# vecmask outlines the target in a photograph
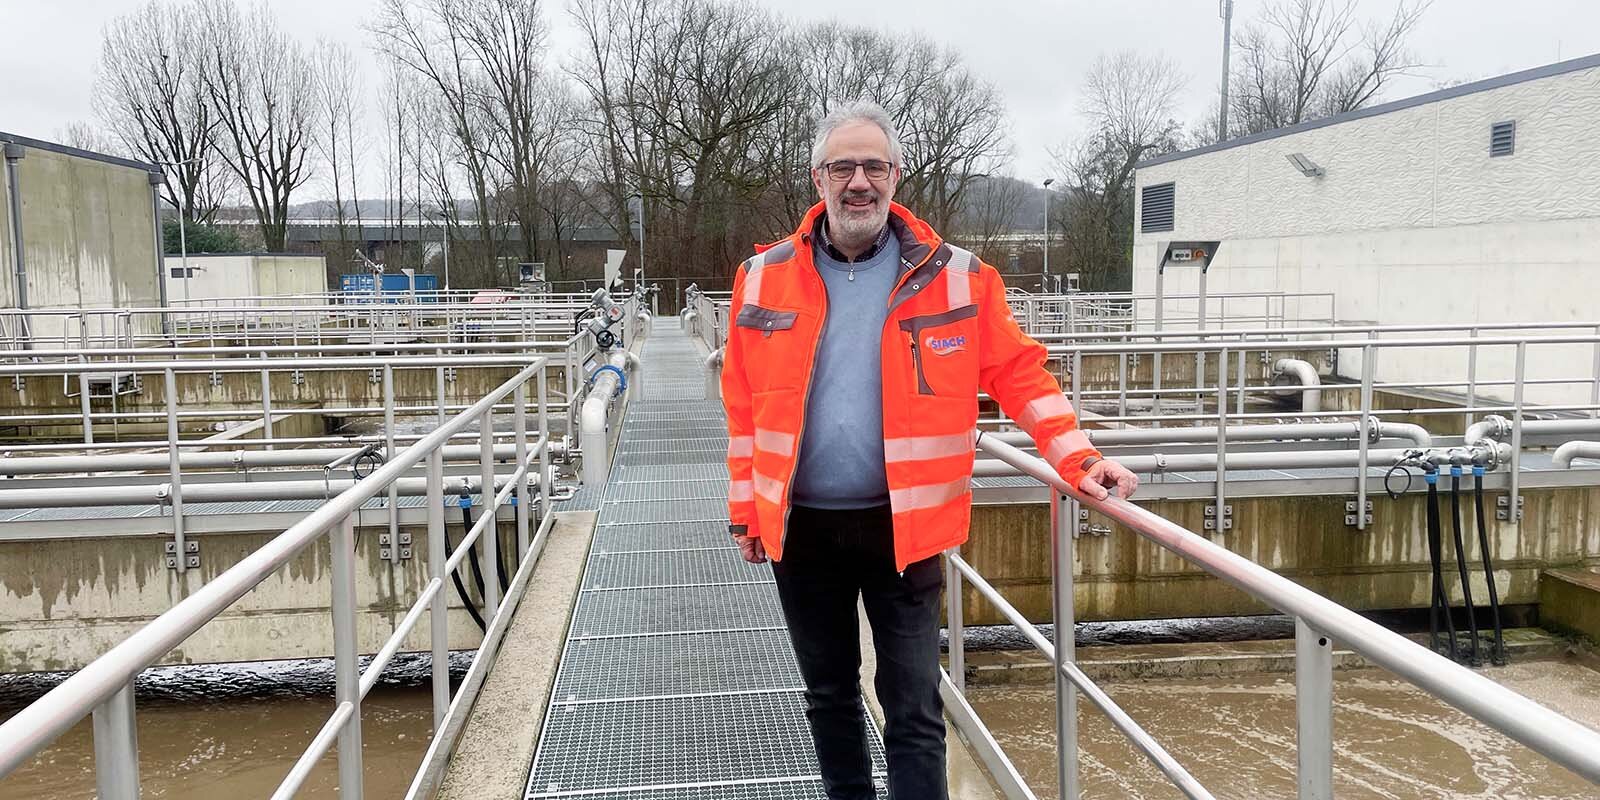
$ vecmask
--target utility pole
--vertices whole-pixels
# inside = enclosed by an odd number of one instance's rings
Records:
[[[1228,130],[1227,121],[1228,117],[1231,37],[1231,22],[1234,4],[1233,0],[1219,0],[1219,15],[1224,21],[1223,53],[1220,98],[1219,115],[1218,141],[1228,140]]]

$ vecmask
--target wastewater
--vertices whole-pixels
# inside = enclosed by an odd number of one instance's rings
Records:
[[[140,767],[145,797],[178,800],[266,797],[277,787],[334,708],[331,661],[302,661],[174,667],[147,670],[137,683]],[[1575,800],[1600,796],[1589,783],[1379,669],[1337,670],[1334,683],[1335,795],[1343,800]],[[1101,687],[1218,797],[1254,799],[1295,797],[1296,753],[1294,675],[1258,673],[1227,677],[1104,681]],[[425,655],[399,655],[362,707],[367,797],[403,797],[428,745],[432,725],[429,662]],[[1049,685],[1028,684],[969,688],[970,702],[1042,800],[1056,798],[1054,691]],[[1183,796],[1087,702],[1079,699],[1082,795],[1089,800],[1165,800]],[[1,782],[0,800],[86,800],[95,796],[92,730],[87,719]],[[1590,726],[1600,727],[1600,677],[1590,656],[1485,667],[1484,674]],[[1207,639],[1270,637],[1283,622],[1257,619],[1104,625],[1080,629],[1080,645],[1183,640],[1204,632]],[[64,678],[61,674],[0,675],[0,721],[9,717]],[[337,798],[336,757],[331,753],[318,763],[300,797]],[[1010,645],[997,629],[977,629],[967,640],[979,650]],[[472,654],[456,652],[451,659],[452,684],[460,680]]]
[[[1334,677],[1334,795],[1342,800],[1592,800],[1600,795],[1590,783],[1380,669],[1337,670]],[[1291,798],[1296,796],[1296,717],[1294,676],[1289,673],[1200,678],[1101,682],[1101,688],[1218,798]],[[968,689],[969,700],[1040,800],[1058,799],[1054,686],[1026,685]],[[1091,800],[1166,800],[1184,796],[1087,701],[1079,698],[1081,797]],[[1536,661],[1484,669],[1485,675],[1591,726],[1600,727],[1600,673],[1585,663],[1572,659]]]
[[[316,660],[156,668],[145,672],[136,685],[139,761],[143,797],[167,800],[205,800],[270,797],[334,709],[332,663]],[[432,732],[431,665],[427,656],[397,656],[362,705],[366,795],[375,798],[403,797],[424,755]],[[0,800],[88,800],[96,796],[91,722],[85,719],[0,783]],[[59,674],[0,675],[0,721],[5,720],[66,677]],[[337,798],[337,758],[331,751],[315,766],[298,797],[314,800]],[[451,658],[452,685],[460,680],[470,662],[471,653],[454,653]]]

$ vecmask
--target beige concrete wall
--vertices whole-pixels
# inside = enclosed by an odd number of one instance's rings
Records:
[[[25,260],[30,308],[55,309],[159,306],[158,266],[150,174],[141,169],[37,147],[26,147],[25,157],[18,162]],[[17,301],[12,272],[11,234],[8,228],[3,236],[6,279],[0,281],[0,305],[15,307]],[[34,317],[34,334],[37,341],[60,340],[64,329],[61,317],[42,315]],[[141,333],[154,333],[158,319],[141,320],[150,329]],[[4,216],[9,227],[9,208],[0,207]]]
[[[190,534],[201,546],[201,567],[181,575],[164,564],[165,518],[152,518],[150,535],[47,540],[30,542],[0,542],[0,673],[78,669],[263,545],[280,531],[231,534]],[[330,557],[326,536],[305,549],[169,655],[162,663],[202,663],[330,656],[332,652]],[[429,579],[425,528],[402,527],[415,537],[414,557],[395,566],[379,558],[379,534],[388,532],[383,511],[364,513],[358,532],[356,583],[358,643],[362,652],[375,652],[394,630]],[[481,633],[462,608],[453,586],[447,585],[450,648],[467,650],[476,646]],[[428,617],[424,616],[405,643],[406,651],[428,650]],[[504,521],[499,524],[503,552],[514,553],[514,525]],[[459,525],[451,527],[450,539],[460,541],[462,532]]]
[[[1430,568],[1425,538],[1425,497],[1417,480],[1411,493],[1396,501],[1374,496],[1374,525],[1363,533],[1344,526],[1344,495],[1231,499],[1235,528],[1214,541],[1345,606],[1360,609],[1427,608]],[[1075,541],[1075,601],[1079,620],[1141,619],[1265,613],[1269,610],[1176,555],[1114,524],[1111,535],[1083,535]],[[1496,492],[1485,495],[1498,590],[1502,603],[1538,603],[1541,572],[1552,567],[1600,563],[1600,487],[1524,490],[1525,518],[1520,528],[1493,520]],[[1050,547],[1046,504],[977,506],[971,539],[962,549],[963,555],[1030,619],[1046,623],[1050,618]],[[1192,530],[1203,530],[1205,500],[1162,500],[1139,504]],[[963,598],[971,624],[999,623],[1000,615],[969,588]],[[1481,604],[1488,598],[1474,528],[1468,528],[1474,599]],[[1458,584],[1454,578],[1446,582],[1455,603],[1462,602]],[[1453,547],[1447,547],[1446,570],[1454,574]],[[1109,520],[1091,514],[1091,525],[1113,525]],[[1450,539],[1448,505],[1444,505],[1445,539]],[[1470,527],[1470,505],[1462,509]]]
[[[319,294],[328,292],[325,258],[321,256],[281,255],[262,255],[256,257],[255,294],[277,296]]]

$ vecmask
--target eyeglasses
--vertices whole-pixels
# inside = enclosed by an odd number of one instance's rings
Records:
[[[846,159],[829,162],[822,164],[821,168],[832,181],[843,182],[852,180],[858,167],[864,169],[866,177],[870,180],[883,180],[889,177],[892,167],[889,162],[873,159],[862,161],[850,160]]]

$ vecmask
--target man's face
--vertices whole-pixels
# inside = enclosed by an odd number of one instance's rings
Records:
[[[829,164],[837,161],[878,162],[891,163],[888,140],[882,130],[872,123],[860,122],[842,126],[831,133],[825,143],[821,168],[811,170],[813,182],[827,209],[831,234],[845,243],[858,244],[869,242],[884,227],[899,176],[899,166],[891,166],[887,175],[876,179],[868,176],[867,168],[858,166],[846,180],[830,176]]]

